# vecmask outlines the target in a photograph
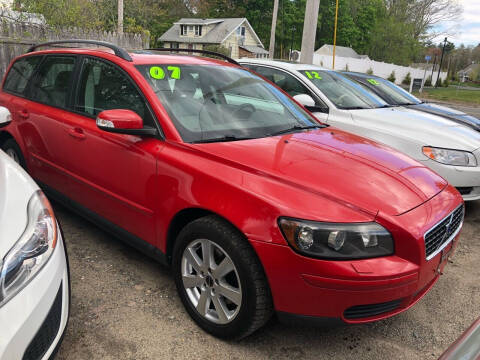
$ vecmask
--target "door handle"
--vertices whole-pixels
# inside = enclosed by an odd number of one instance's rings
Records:
[[[83,129],[76,127],[77,128],[72,128],[68,130],[68,134],[73,137],[81,140],[85,139],[86,136],[85,135]]]
[[[24,119],[28,119],[29,118],[29,114],[27,110],[23,109],[21,111],[20,109],[17,113],[20,117]]]

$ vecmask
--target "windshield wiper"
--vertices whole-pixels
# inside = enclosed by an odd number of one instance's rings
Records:
[[[322,128],[329,126],[327,125],[318,125],[304,126],[294,125],[292,127],[274,132],[273,133],[269,133],[268,136],[274,136],[288,133],[296,131],[311,129]]]
[[[191,143],[206,143],[223,142],[236,141],[243,140],[254,139],[254,137],[239,137],[232,135],[227,135],[220,137],[216,138],[204,139],[194,141]]]
[[[346,110],[355,110],[366,109],[370,109],[372,108],[357,106],[352,106],[350,107],[342,107],[339,109]]]

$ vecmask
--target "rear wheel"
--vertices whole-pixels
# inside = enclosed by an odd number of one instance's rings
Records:
[[[7,139],[2,146],[2,150],[19,165],[26,169],[26,164],[21,150],[18,144],[12,139]]]
[[[230,224],[216,216],[208,216],[194,221],[185,227],[178,236],[173,253],[173,267],[176,286],[185,308],[198,325],[211,334],[218,337],[228,339],[239,339],[247,336],[265,324],[271,316],[273,308],[269,287],[259,260],[250,245],[240,233]]]

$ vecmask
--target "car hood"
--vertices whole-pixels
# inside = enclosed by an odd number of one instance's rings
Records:
[[[28,175],[0,149],[0,263],[6,254],[19,239],[26,227],[27,223],[27,207],[29,199],[38,188]]]
[[[414,160],[388,147],[358,136],[330,127],[316,130],[266,138],[240,141],[190,145],[201,151],[214,156],[218,161],[222,161],[243,171],[248,171],[298,189],[312,193],[312,201],[318,200],[318,196],[323,196],[376,215],[379,211],[392,215],[401,214],[421,204],[441,191],[447,184],[444,179]],[[261,192],[268,192],[269,188],[261,188]]]
[[[417,110],[441,116],[459,123],[460,124],[466,125],[471,127],[480,132],[480,120],[463,112],[440,105],[436,104],[428,103],[423,103],[421,104],[413,105],[409,105],[408,108]]]
[[[394,134],[399,137],[403,137],[414,141],[422,146],[431,146],[456,149],[469,151],[473,151],[480,148],[480,133],[468,127],[459,124],[451,120],[432,114],[402,107],[356,110],[350,110],[353,120],[358,122],[367,127],[376,130]]]

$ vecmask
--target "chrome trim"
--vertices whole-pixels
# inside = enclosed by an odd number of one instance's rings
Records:
[[[464,221],[465,213],[464,205],[462,204],[456,208],[448,215],[439,221],[427,231],[425,233],[423,237],[425,246],[425,239],[428,234],[433,230],[441,223],[450,217],[450,224],[453,218],[453,214],[461,207],[463,207],[463,217],[457,229],[440,247],[427,257],[426,255],[426,260],[428,261],[430,260],[440,253],[445,247],[449,245],[458,234],[462,228],[463,226]],[[425,247],[425,253],[426,251],[426,245]]]

